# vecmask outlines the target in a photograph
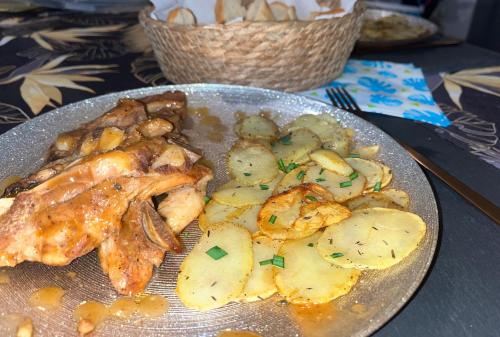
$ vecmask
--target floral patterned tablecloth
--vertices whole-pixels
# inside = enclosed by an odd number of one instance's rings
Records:
[[[22,13],[0,13],[0,134],[16,125],[59,106],[102,94],[129,89],[170,83],[162,74],[153,56],[146,38],[138,22],[136,13],[114,15],[92,14],[53,10],[37,9]],[[500,150],[495,122],[500,119],[494,112],[500,101],[500,66],[481,69],[464,70],[453,74],[441,74],[431,77],[433,96],[452,124],[446,128],[429,126],[441,136],[496,167],[500,169]],[[477,104],[479,108],[469,112],[463,109],[461,100],[469,100],[461,96],[475,97],[479,93],[483,99]]]

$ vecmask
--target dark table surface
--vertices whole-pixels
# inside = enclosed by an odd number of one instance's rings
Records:
[[[437,197],[441,221],[441,230],[437,253],[432,267],[425,281],[415,296],[403,310],[385,326],[374,335],[379,336],[425,336],[448,337],[463,336],[500,336],[500,227],[433,175],[426,172]],[[370,115],[369,119],[373,123],[417,149],[426,156],[498,205],[500,204],[500,171],[450,142],[444,140],[430,127],[404,120],[377,115]],[[423,69],[425,73],[449,72],[461,69],[500,65],[500,54],[466,44],[462,45],[428,49],[355,55],[359,58],[400,62],[411,62]],[[494,108],[497,113],[494,122],[500,126],[500,99]],[[467,103],[474,105],[473,101]]]
[[[441,219],[441,232],[435,260],[426,279],[414,297],[402,311],[374,335],[378,336],[420,336],[443,337],[474,336],[500,336],[500,227],[435,177],[427,174],[438,200]],[[36,115],[21,96],[19,82],[6,85],[1,81],[14,71],[25,73],[58,56],[72,54],[65,62],[64,66],[78,64],[113,64],[112,73],[88,69],[86,74],[106,78],[103,82],[82,83],[96,93],[79,90],[62,89],[62,105],[100,94],[151,85],[169,83],[161,75],[150,53],[145,49],[131,47],[121,38],[94,38],[91,43],[57,43],[44,36],[52,47],[34,39],[30,32],[71,24],[81,26],[125,24],[118,30],[134,34],[135,16],[122,15],[118,18],[99,16],[86,17],[72,13],[50,12],[35,12],[28,21],[20,15],[20,25],[14,25],[11,17],[0,14],[0,134],[13,127],[18,122]],[[498,205],[500,204],[500,169],[480,159],[466,148],[448,140],[438,128],[406,120],[378,115],[369,115],[370,121],[414,147],[433,161],[478,191]],[[461,69],[500,65],[500,55],[468,44],[453,46],[402,50],[379,53],[356,53],[355,58],[412,63],[422,68],[428,76],[442,72],[453,72]],[[463,97],[464,109],[480,114],[488,109],[489,126],[500,125],[500,97],[486,98],[480,93],[469,92]],[[15,118],[2,121],[2,110],[6,106]],[[48,112],[52,108],[47,105],[36,113]],[[78,58],[84,52],[86,58]]]

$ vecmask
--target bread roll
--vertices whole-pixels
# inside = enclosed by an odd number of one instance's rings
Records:
[[[289,20],[293,21],[297,20],[296,10],[295,6],[289,6],[288,10],[288,14]]]
[[[274,21],[274,17],[270,7],[266,0],[255,0],[249,7],[246,13],[245,19],[249,21],[260,22],[270,21]]]
[[[236,18],[245,16],[245,9],[242,5],[240,0],[217,0],[215,6],[215,17],[217,23],[225,23],[235,19]]]
[[[273,16],[276,21],[286,21],[290,20],[289,13],[289,7],[285,4],[281,2],[277,1],[270,4],[270,8],[272,12]]]
[[[187,25],[196,25],[196,18],[195,16],[190,9],[186,8],[179,7],[171,11],[170,12],[167,18],[167,22],[172,24]]]

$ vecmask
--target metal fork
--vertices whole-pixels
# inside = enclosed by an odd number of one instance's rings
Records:
[[[459,194],[486,214],[498,225],[500,225],[500,208],[466,185],[454,177],[438,166],[414,149],[400,140],[393,137],[410,155],[410,156],[422,166],[439,178],[445,183],[452,188]],[[351,112],[361,118],[366,120],[363,112],[354,99],[345,88],[329,88],[326,91],[333,105],[341,109]]]

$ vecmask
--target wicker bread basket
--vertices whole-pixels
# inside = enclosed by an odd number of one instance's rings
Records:
[[[153,47],[155,56],[166,78],[176,83],[221,83],[247,85],[289,91],[297,91],[306,90],[327,83],[340,75],[359,35],[364,7],[362,1],[357,1],[352,13],[336,18],[326,20],[275,22],[244,22],[225,25],[219,24],[200,26],[175,26],[162,21],[152,19],[150,15],[153,7],[147,7],[140,12],[139,18]]]

